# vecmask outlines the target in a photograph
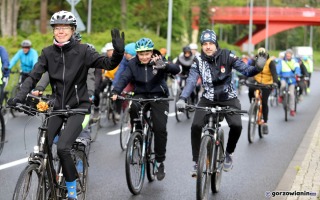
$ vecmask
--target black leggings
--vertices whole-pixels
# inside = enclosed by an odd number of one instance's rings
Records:
[[[82,130],[82,124],[86,115],[77,114],[72,116],[67,119],[66,125],[62,133],[59,138],[57,145],[57,152],[61,162],[63,173],[65,177],[67,182],[73,182],[76,178],[76,169],[71,156],[71,149],[73,144],[76,139],[80,134]],[[48,124],[48,137],[49,147],[51,148],[53,143],[54,137],[60,132],[63,122],[63,118],[59,116],[54,116],[49,119]]]
[[[262,93],[262,105],[263,119],[266,124],[268,120],[268,99],[270,94],[272,90],[270,89],[261,89]],[[249,98],[250,104],[253,97],[254,99],[254,93],[255,89],[251,87],[249,87],[249,91],[248,96],[249,94]]]
[[[193,161],[197,162],[198,160],[200,148],[201,140],[202,126],[203,128],[205,124],[205,120],[206,112],[202,110],[196,110],[191,128],[191,141],[192,149]],[[242,129],[242,125],[241,116],[239,115],[226,115],[225,117],[228,124],[230,128],[228,141],[227,144],[226,151],[230,154],[234,152],[237,143],[240,137]],[[240,101],[237,99],[232,99],[227,101],[221,102],[214,102],[207,99],[203,97],[202,96],[198,104],[198,106],[207,107],[218,105],[219,106],[229,106],[234,108],[241,109]]]

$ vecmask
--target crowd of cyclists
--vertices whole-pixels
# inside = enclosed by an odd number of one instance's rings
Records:
[[[91,44],[81,43],[81,35],[76,31],[77,25],[77,20],[71,12],[60,11],[51,16],[50,23],[53,29],[53,44],[43,49],[39,57],[30,40],[22,41],[20,50],[10,59],[4,47],[0,46],[1,86],[3,92],[12,67],[20,60],[22,81],[19,93],[8,100],[8,105],[14,106],[18,103],[24,103],[26,95],[31,92],[35,95],[41,95],[50,83],[54,100],[53,109],[88,108],[88,115],[77,114],[69,117],[64,131],[68,133],[61,136],[57,144],[57,149],[63,168],[69,199],[77,199],[75,169],[70,154],[71,146],[80,134],[87,131],[83,123],[91,115],[92,120],[98,120],[100,116],[100,106],[101,94],[108,85],[111,92],[115,107],[115,119],[120,120],[122,102],[115,99],[124,92],[134,91],[134,98],[153,98],[170,97],[168,77],[173,77],[186,84],[179,86],[183,89],[176,106],[181,110],[185,109],[187,97],[191,97],[192,103],[201,106],[229,106],[234,108],[241,109],[241,104],[237,96],[239,88],[234,87],[237,74],[248,81],[269,85],[274,85],[278,90],[278,102],[282,102],[282,92],[287,84],[290,92],[290,115],[295,117],[294,103],[295,99],[294,92],[296,85],[300,86],[299,100],[302,101],[302,95],[310,93],[310,83],[313,66],[311,58],[304,56],[300,58],[294,56],[292,50],[288,49],[277,58],[271,55],[263,48],[259,48],[256,55],[252,55],[250,60],[246,56],[237,57],[234,52],[220,47],[215,32],[209,29],[204,30],[200,37],[200,53],[197,44],[191,44],[183,47],[180,55],[173,60],[166,55],[166,48],[161,48],[158,52],[152,39],[143,37],[132,43],[125,44],[124,33],[116,29],[111,30],[112,41],[106,43],[99,54]],[[154,142],[156,165],[156,175],[158,180],[162,180],[165,176],[165,168],[166,148],[168,131],[166,127],[168,120],[169,102],[155,102],[150,104],[155,137]],[[224,171],[230,171],[233,166],[233,154],[242,131],[242,123],[240,115],[225,115],[226,120],[230,128],[223,167]],[[191,137],[192,159],[195,163],[191,171],[192,177],[196,176],[202,128],[205,122],[205,111],[196,110],[191,127]],[[268,99],[272,89],[262,89],[263,133],[268,135]],[[53,143],[55,137],[59,132],[63,122],[60,117],[54,117],[49,120],[48,131],[49,146]],[[130,109],[130,120],[137,118],[139,108],[138,104],[132,103]],[[249,89],[249,102],[253,97],[253,89]]]

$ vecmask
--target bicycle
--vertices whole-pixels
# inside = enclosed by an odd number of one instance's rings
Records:
[[[210,183],[211,185],[211,189],[213,193],[219,192],[221,183],[223,164],[225,158],[224,141],[224,132],[222,128],[220,122],[222,122],[225,114],[241,114],[247,113],[247,111],[228,107],[222,107],[218,106],[210,107],[203,107],[191,105],[186,105],[186,109],[197,109],[202,110],[207,112],[206,120],[206,124],[203,128],[202,133],[200,149],[198,162],[196,188],[196,199],[208,199]]]
[[[82,109],[53,110],[50,108],[47,110],[40,110],[33,107],[38,102],[48,101],[45,97],[39,97],[31,95],[28,95],[34,105],[18,104],[16,106],[12,106],[11,108],[29,115],[34,116],[42,114],[44,115],[44,119],[39,129],[37,144],[34,148],[34,151],[30,155],[28,159],[28,164],[19,176],[13,195],[13,200],[26,199],[66,199],[67,197],[67,189],[65,185],[65,178],[63,177],[62,168],[59,159],[54,158],[51,149],[48,144],[48,131],[47,127],[49,118],[55,116],[61,116],[68,117],[75,114],[88,114],[88,109]],[[78,199],[84,200],[86,197],[88,169],[88,164],[85,149],[80,143],[75,142],[72,148],[72,156],[74,160],[74,164],[76,165],[79,159],[83,162],[81,172],[76,171],[77,183],[77,191]]]
[[[268,98],[271,107],[278,106],[279,104],[278,100],[279,96],[279,88],[273,88],[269,97],[269,100]]]
[[[124,101],[122,104],[121,112],[120,116],[120,146],[123,151],[124,151],[127,149],[127,145],[130,138],[131,126],[129,108],[130,110],[131,101]],[[132,92],[124,92],[122,93],[126,96],[124,97],[132,97],[134,93]]]
[[[126,177],[127,185],[131,193],[135,195],[139,194],[142,190],[146,172],[147,176],[149,182],[155,181],[155,171],[156,165],[154,149],[154,137],[153,135],[151,114],[152,110],[145,111],[146,106],[150,103],[153,102],[170,101],[174,99],[170,98],[164,98],[142,99],[130,98],[126,97],[118,96],[118,99],[121,100],[133,101],[138,102],[141,106],[139,112],[139,118],[133,119],[133,127],[131,136],[127,145],[125,166],[126,172]]]
[[[19,78],[17,84],[14,86],[13,87],[11,91],[10,96],[12,98],[14,98],[20,90],[20,87],[22,83],[22,76],[23,72],[21,70],[19,71],[11,71],[10,74],[15,74],[19,73]],[[13,117],[16,117],[17,115],[16,110],[14,109],[10,109],[10,111]]]
[[[260,84],[256,82],[254,83],[244,82],[244,84],[255,89],[254,94],[254,98],[252,98],[251,103],[248,114],[249,115],[248,130],[248,139],[249,143],[253,143],[255,135],[256,127],[258,124],[258,129],[259,137],[262,138],[264,137],[264,134],[262,130],[263,119],[262,106],[262,93],[261,89],[273,89],[273,85],[268,85]]]
[[[284,77],[286,81],[286,86],[284,90],[282,92],[282,98],[283,98],[282,102],[285,114],[285,121],[288,121],[288,116],[290,101],[290,93],[289,88],[288,79],[290,79],[290,77]],[[297,99],[297,95],[296,86],[294,90],[294,95],[295,95],[294,99]],[[294,105],[294,109],[296,112],[297,106],[297,102],[298,101],[294,100],[295,101]]]
[[[115,109],[114,102],[112,102],[111,97],[111,89],[112,81],[110,80],[104,80],[106,81],[105,83],[106,85],[101,95],[100,106],[100,110],[102,115],[104,113],[107,119],[110,120],[112,119],[113,122],[116,126],[117,122],[117,121],[115,117]],[[101,123],[100,124],[101,126]]]

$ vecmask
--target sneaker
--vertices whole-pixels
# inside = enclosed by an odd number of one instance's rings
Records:
[[[193,168],[190,173],[193,178],[196,178],[197,176],[198,165],[196,163],[193,167]]]
[[[290,114],[293,118],[294,117],[296,113],[293,109],[292,111],[291,109]]]
[[[282,103],[283,99],[282,95],[281,97],[280,95],[278,98],[278,103]]]
[[[223,170],[226,172],[230,171],[233,167],[233,158],[232,160],[233,154],[228,154],[230,153],[226,152],[225,159],[223,165]]]
[[[164,179],[165,175],[164,165],[163,162],[159,162],[161,163],[156,163],[156,170],[155,174],[157,178],[157,180],[161,181],[162,180]]]
[[[262,133],[266,135],[268,134],[268,126],[265,122],[262,126]]]

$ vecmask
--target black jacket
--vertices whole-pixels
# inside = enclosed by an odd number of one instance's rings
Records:
[[[90,104],[87,89],[86,81],[89,68],[103,68],[109,70],[114,69],[120,62],[124,54],[114,51],[113,56],[109,58],[102,56],[86,44],[78,44],[72,37],[69,43],[61,47],[54,45],[49,46],[43,49],[37,63],[27,79],[23,83],[20,92],[15,97],[23,101],[28,93],[34,88],[36,83],[38,82],[45,71],[49,72],[50,83],[52,87],[52,93],[55,94],[55,98],[54,109],[65,109],[67,104],[71,108],[89,108]]]
[[[129,60],[128,66],[122,74],[118,82],[114,87],[113,92],[117,94],[120,94],[130,81],[134,86],[134,95],[141,94],[147,95],[150,98],[157,96],[158,97],[165,97],[169,96],[169,93],[165,78],[166,73],[170,73],[174,75],[180,72],[178,65],[172,64],[166,64],[166,69],[162,69],[154,70],[152,63],[145,64],[141,64],[137,56]]]

